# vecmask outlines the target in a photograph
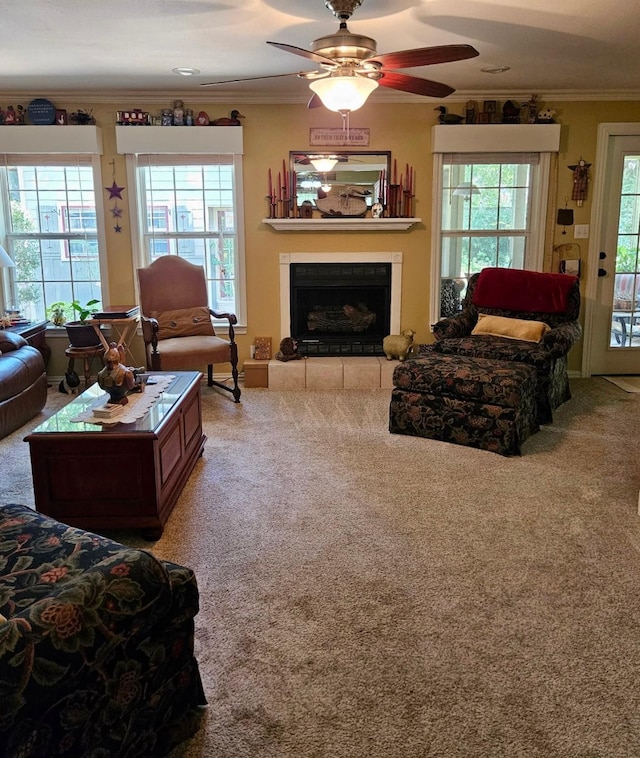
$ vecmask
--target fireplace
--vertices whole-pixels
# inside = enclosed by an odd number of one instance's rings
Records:
[[[283,336],[291,336],[297,340],[300,353],[309,356],[383,356],[382,341],[387,334],[399,331],[399,303],[402,256],[398,253],[352,253],[348,254],[281,254],[281,319]]]

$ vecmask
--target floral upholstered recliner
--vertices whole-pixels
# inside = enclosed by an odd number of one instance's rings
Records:
[[[486,268],[470,277],[460,313],[437,322],[433,327],[435,344],[421,347],[418,353],[434,351],[443,354],[494,359],[524,363],[535,367],[537,374],[536,398],[539,423],[552,423],[552,411],[571,397],[567,371],[567,354],[583,333],[579,322],[580,299],[579,278],[563,274],[542,273],[516,269]],[[513,319],[544,322],[549,328],[540,341],[527,341],[494,334],[472,334],[481,313]]]
[[[193,650],[194,618],[198,610],[198,589],[192,570],[156,558],[148,551],[132,549],[95,534],[66,526],[23,505],[5,505],[0,507],[0,755],[4,758],[98,757],[163,756],[198,727],[198,707],[206,702]]]

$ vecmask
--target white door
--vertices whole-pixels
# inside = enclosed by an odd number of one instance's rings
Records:
[[[591,334],[591,374],[640,374],[640,135],[622,136],[609,136],[600,240],[600,258]]]

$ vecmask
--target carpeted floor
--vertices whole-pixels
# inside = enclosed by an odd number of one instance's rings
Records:
[[[572,381],[573,399],[557,410],[555,421],[525,442],[522,457],[510,458],[430,440],[392,435],[387,430],[389,392],[244,390],[240,406],[213,389],[202,389],[207,446],[159,541],[149,544],[129,532],[108,535],[196,569],[202,606],[197,618],[196,647],[209,703],[199,733],[172,753],[172,758],[626,758],[640,756],[640,544],[638,444],[640,399],[601,378]],[[21,440],[36,421],[1,442],[4,500],[32,503],[28,450]],[[52,393],[51,408],[62,401]]]

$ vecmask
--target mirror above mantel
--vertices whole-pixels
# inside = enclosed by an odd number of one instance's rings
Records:
[[[399,183],[395,183],[396,167],[393,163],[393,184],[392,182],[391,151],[331,150],[290,151],[288,181],[278,203],[272,188],[271,170],[269,174],[270,217],[262,220],[276,231],[403,231],[422,221],[414,216],[413,170],[406,166],[403,180],[401,171]],[[283,198],[291,196],[290,202],[282,202]]]
[[[331,216],[330,203],[325,202],[327,197],[337,198],[346,193],[353,193],[352,207],[346,207],[343,216],[358,216],[371,215],[371,207],[381,200],[383,181],[390,176],[391,151],[372,152],[351,150],[290,151],[290,167],[296,189],[295,206],[300,207],[304,204],[318,210],[324,216]]]

